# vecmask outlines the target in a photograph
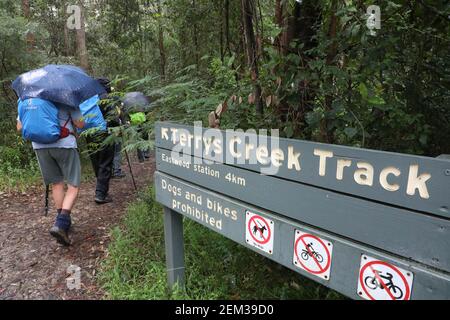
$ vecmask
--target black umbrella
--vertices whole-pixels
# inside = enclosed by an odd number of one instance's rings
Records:
[[[122,99],[122,102],[124,106],[127,113],[132,112],[145,112],[150,110],[150,103],[151,103],[150,99],[141,92],[129,92],[131,93],[127,93]]]

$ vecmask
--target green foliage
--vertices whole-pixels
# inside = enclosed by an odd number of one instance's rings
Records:
[[[122,228],[117,227],[112,232],[113,239],[108,251],[109,255],[103,266],[99,278],[108,294],[107,298],[118,299],[342,299],[343,297],[263,257],[189,220],[185,220],[186,276],[186,290],[175,289],[171,291],[167,288],[163,230],[162,207],[155,202],[153,191],[141,194],[141,201],[130,205]],[[247,266],[262,266],[256,270]]]
[[[329,27],[332,12],[329,1],[324,1],[319,8],[324,14],[320,24],[316,25],[316,46],[300,54],[291,54],[279,60],[276,53],[268,49],[270,67],[277,66],[277,76],[283,79],[279,95],[294,110],[299,103],[307,113],[304,122],[298,122],[294,117],[289,120],[294,128],[295,137],[321,141],[324,129],[334,143],[416,154],[436,155],[449,152],[448,138],[450,134],[449,85],[448,79],[449,61],[450,27],[447,20],[448,8],[438,0],[432,5],[423,5],[417,2],[408,4],[404,1],[386,1],[381,4],[382,20],[381,28],[373,37],[365,24],[366,20],[365,9],[372,2],[368,1],[356,4],[352,1],[341,2],[336,12],[338,20],[338,32],[334,38],[330,38]],[[427,18],[432,11],[441,12],[432,19]],[[307,101],[299,101],[299,96],[302,92]],[[336,54],[329,56],[334,44]],[[302,45],[298,44],[297,49],[302,52]],[[326,122],[326,128],[321,127]]]
[[[34,31],[38,40],[43,34],[38,31],[37,24],[29,23],[23,18],[19,17],[15,17],[18,11],[17,3],[12,1],[1,1],[0,6],[0,102],[0,190],[25,190],[28,184],[36,181],[39,174],[39,170],[33,154],[30,145],[26,144],[16,132],[15,126],[16,122],[17,110],[16,97],[10,88],[10,84],[18,74],[41,62],[42,60],[42,53],[38,50],[31,52],[27,52],[26,34],[28,30]]]
[[[17,148],[5,146],[0,146],[0,191],[26,191],[28,186],[39,181],[40,175],[39,167],[37,161],[29,158],[30,151],[23,148]]]

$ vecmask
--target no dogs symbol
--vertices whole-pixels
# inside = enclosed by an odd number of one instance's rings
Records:
[[[413,280],[413,273],[395,266],[389,263],[372,258],[362,254],[358,285],[358,295],[368,300],[410,300]]]
[[[273,252],[274,225],[273,221],[247,210],[246,213],[246,242],[250,245],[259,249],[267,253],[272,254]]]
[[[309,273],[326,280],[329,280],[330,276],[333,246],[331,242],[313,235],[296,230],[295,235],[294,249],[293,262],[295,266],[308,272]]]

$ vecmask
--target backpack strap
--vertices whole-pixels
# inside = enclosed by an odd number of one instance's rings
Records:
[[[65,123],[61,130],[61,132],[64,132],[65,130],[69,131],[67,136],[63,136],[62,138],[64,138],[68,136],[68,135],[72,135],[75,136],[75,133],[70,131],[66,128],[69,122],[72,121],[72,118],[70,114],[69,117]]]
[[[71,120],[71,116],[69,116],[69,117],[65,123],[63,127],[64,128],[66,128],[68,124],[72,119]]]

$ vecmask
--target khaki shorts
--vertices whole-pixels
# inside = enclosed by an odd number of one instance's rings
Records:
[[[74,187],[79,187],[81,178],[81,168],[79,154],[77,149],[53,148],[46,149],[39,149],[35,150],[43,178],[46,185],[55,184],[65,182]]]

